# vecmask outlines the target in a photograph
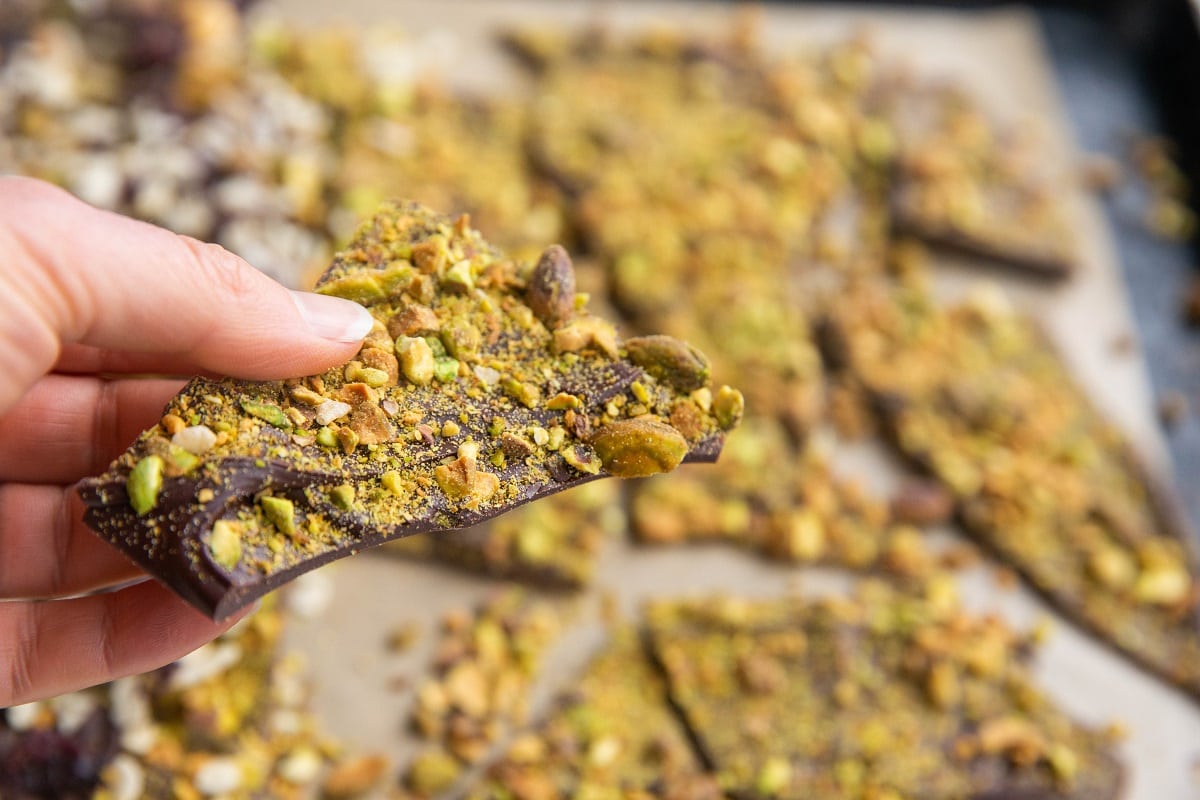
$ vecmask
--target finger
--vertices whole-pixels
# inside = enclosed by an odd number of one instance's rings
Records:
[[[159,420],[167,403],[184,386],[183,382],[175,379],[131,379],[110,381],[91,377],[48,375],[39,380],[0,420],[0,481],[65,484],[103,471],[141,432]]]
[[[0,599],[64,597],[116,585],[143,575],[142,571],[115,547],[101,539],[82,523],[82,505],[72,489],[19,484],[2,484],[0,491]]]
[[[162,586],[150,581],[120,590],[76,599],[0,603],[0,707],[28,702],[160,667],[182,656],[226,631],[237,619],[212,622]]]
[[[147,353],[132,351],[106,349],[79,344],[67,344],[62,347],[52,371],[61,374],[118,376],[149,375],[160,377],[177,377],[184,378],[199,375],[214,376],[218,374],[208,370],[204,370],[177,354]]]
[[[290,292],[224,249],[89,206],[48,184],[25,178],[0,178],[0,250],[5,264],[0,273],[0,373],[7,379],[0,384],[0,410],[9,406],[23,390],[55,363],[61,343],[80,343],[101,348],[176,355],[205,369],[246,378],[269,379],[317,373],[351,358],[371,325],[371,315],[362,307],[337,298]]]

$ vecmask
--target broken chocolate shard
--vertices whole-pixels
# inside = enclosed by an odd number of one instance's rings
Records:
[[[1193,553],[1191,531],[1172,493],[1151,476],[1123,434],[1094,408],[1072,378],[1042,330],[1009,306],[1003,293],[977,292],[962,303],[945,309],[920,292],[865,284],[836,305],[826,322],[823,339],[835,368],[850,372],[866,386],[883,428],[898,451],[952,493],[957,517],[968,534],[1015,570],[1059,611],[1132,660],[1200,700],[1200,569]]]
[[[648,612],[651,650],[665,673],[669,696],[728,796],[756,800],[861,797],[919,797],[934,800],[1004,798],[1015,800],[1098,800],[1119,797],[1123,774],[1108,734],[1081,726],[1055,707],[1036,689],[1026,663],[1031,642],[995,618],[969,616],[933,581],[920,593],[899,592],[883,583],[865,583],[854,598],[763,600],[724,598],[656,602]]]
[[[565,252],[553,249],[544,261],[554,267],[534,270],[501,254],[465,224],[412,204],[388,204],[362,228],[321,279],[316,291],[360,302],[377,318],[355,360],[318,376],[279,382],[194,379],[170,404],[163,417],[172,423],[150,429],[102,475],[80,483],[88,524],[167,586],[218,620],[311,568],[371,546],[414,533],[466,527],[543,496],[608,475],[639,475],[672,468],[680,461],[714,461],[736,416],[714,414],[708,385],[686,392],[626,358],[612,324],[561,301],[574,291]],[[419,331],[393,322],[423,318]],[[550,301],[535,310],[526,300],[530,295]],[[686,431],[671,425],[686,416]]]
[[[1053,189],[1056,176],[1040,173],[1046,161],[1029,156],[1036,141],[1019,131],[1001,128],[992,123],[975,103],[957,88],[941,87],[908,94],[891,115],[899,146],[889,201],[893,230],[931,244],[1049,280],[1067,279],[1075,270],[1078,259],[1069,213]]]
[[[697,800],[716,800],[724,796],[714,777],[705,770],[667,700],[664,681],[648,657],[638,631],[628,626],[614,631],[608,644],[598,653],[576,683],[559,697],[548,719],[514,738],[505,756],[488,770],[488,775],[467,793],[469,800],[497,800],[514,797],[649,797]]]

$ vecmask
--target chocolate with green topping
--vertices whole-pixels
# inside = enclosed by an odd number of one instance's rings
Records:
[[[1151,480],[1123,434],[1094,410],[1037,326],[1011,308],[1001,293],[978,293],[962,304],[942,309],[922,290],[867,284],[834,306],[825,325],[825,351],[831,363],[862,381],[896,449],[938,481],[950,494],[965,530],[1015,569],[1057,608],[1142,665],[1200,699],[1200,569],[1191,550],[1189,529],[1164,492]]]
[[[320,375],[280,382],[195,379],[171,403],[164,418],[188,421],[186,441],[198,454],[176,445],[164,424],[149,430],[101,476],[81,483],[89,525],[197,607],[219,619],[308,569],[381,542],[419,532],[464,527],[540,497],[599,477],[647,475],[672,469],[681,461],[714,461],[737,414],[715,414],[701,354],[666,337],[626,358],[614,328],[577,301],[569,259],[561,248],[551,248],[533,269],[496,251],[461,219],[451,220],[416,204],[390,204],[368,222],[322,278],[317,290],[367,305],[378,323],[354,361]],[[714,391],[731,408],[740,408],[740,395],[725,386]]]
[[[1122,775],[1107,735],[1080,726],[1052,705],[1035,687],[1025,664],[1030,642],[997,619],[972,617],[959,609],[941,577],[919,594],[901,594],[883,584],[866,584],[855,599],[753,601],[737,598],[658,603],[649,610],[652,649],[666,674],[669,693],[722,787],[733,797],[790,799],[921,798],[928,800],[979,800],[1002,797],[1014,800],[1109,800],[1118,796]]]
[[[608,645],[596,656],[578,682],[560,698],[553,714],[538,727],[514,737],[504,757],[490,769],[487,778],[467,792],[470,800],[497,800],[513,797],[671,798],[675,800],[717,800],[723,796],[714,777],[705,770],[667,700],[664,681],[648,657],[638,632],[631,627],[617,630]]]

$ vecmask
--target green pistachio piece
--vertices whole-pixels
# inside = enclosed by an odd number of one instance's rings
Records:
[[[334,505],[344,510],[351,510],[354,504],[355,498],[355,492],[354,487],[348,484],[342,484],[331,490],[331,499]]]
[[[240,404],[243,410],[248,414],[283,430],[291,430],[293,426],[286,414],[281,408],[273,404],[243,399]]]
[[[411,790],[425,796],[438,794],[449,788],[460,776],[462,768],[456,758],[441,750],[428,750],[416,756],[408,768],[405,781]]]
[[[745,401],[741,392],[726,385],[722,385],[718,390],[712,402],[713,412],[721,428],[725,430],[729,430],[736,426],[742,418],[745,408]]]
[[[639,381],[633,381],[630,385],[630,391],[638,402],[645,405],[649,405],[651,400],[649,392],[645,386]]]
[[[383,370],[371,367],[363,367],[358,370],[358,379],[369,386],[377,388],[384,386],[388,383],[388,374]]]
[[[627,339],[624,344],[629,359],[659,380],[683,392],[689,392],[704,386],[708,381],[711,369],[707,357],[694,347],[674,337],[663,335],[651,335]]]
[[[365,305],[381,301],[400,292],[410,284],[415,273],[409,265],[401,263],[375,273],[365,274],[351,274],[324,284],[316,289],[318,293],[339,297]]]
[[[759,773],[756,786],[758,793],[769,796],[777,795],[784,791],[792,781],[792,768],[787,760],[778,756],[772,756],[766,760]]]
[[[477,328],[465,320],[453,320],[441,333],[441,340],[448,354],[460,360],[471,360],[477,353],[482,342],[482,336]]]
[[[561,449],[561,454],[566,463],[580,472],[592,475],[598,474],[602,464],[600,458],[592,448],[586,445],[575,445]]]
[[[441,357],[434,360],[434,376],[438,381],[443,383],[452,381],[457,377],[459,368],[459,361],[453,358],[447,357]]]
[[[281,532],[290,535],[296,533],[295,511],[293,502],[288,499],[270,496],[265,496],[259,501],[266,518]]]
[[[234,521],[226,520],[218,520],[214,524],[209,537],[208,546],[211,556],[216,563],[228,570],[235,569],[242,556],[242,547],[240,525]]]
[[[375,275],[353,274],[326,283],[316,289],[317,293],[338,297],[365,305],[385,299],[387,296],[380,282]]]
[[[322,427],[317,431],[315,439],[317,444],[323,447],[330,448],[336,448],[338,445],[337,437],[334,431],[328,427]]]
[[[403,481],[399,472],[393,470],[384,473],[381,477],[381,483],[393,496],[400,497],[405,495]]]
[[[434,354],[427,339],[417,337],[401,337],[396,340],[396,350],[401,372],[407,380],[416,385],[428,385],[434,376],[435,364]]]
[[[175,471],[182,474],[187,474],[194,470],[199,464],[201,460],[198,456],[180,447],[172,445],[169,449],[168,454],[171,464]]]
[[[501,385],[505,392],[523,405],[531,409],[536,407],[540,401],[540,388],[533,384],[519,381],[513,378],[506,378],[502,380]]]
[[[583,404],[579,397],[574,395],[561,392],[546,402],[545,407],[548,410],[559,410],[576,409],[581,408]]]
[[[679,465],[688,452],[688,444],[682,435],[670,425],[648,418],[634,418],[614,421],[595,432],[590,441],[606,470],[614,476],[623,477],[642,477],[672,470]]]
[[[470,268],[470,261],[464,260],[455,264],[447,270],[442,279],[442,283],[444,288],[465,293],[471,291],[474,287],[474,280]]]
[[[164,461],[161,456],[151,455],[140,460],[129,474],[126,485],[126,490],[133,508],[139,516],[144,515],[155,507],[163,484]]]
[[[337,438],[343,452],[348,455],[353,453],[360,443],[360,436],[356,431],[348,427],[341,427],[337,433]]]
[[[411,266],[402,262],[388,267],[378,277],[381,287],[387,296],[391,297],[397,295],[408,287],[412,281],[415,273]]]

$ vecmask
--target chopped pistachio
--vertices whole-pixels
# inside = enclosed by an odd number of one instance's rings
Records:
[[[334,400],[323,400],[315,409],[315,420],[320,426],[325,426],[348,415],[352,410],[352,406],[347,403]]]
[[[462,292],[470,292],[474,287],[474,279],[471,273],[470,261],[464,260],[455,264],[446,271],[442,279],[442,283],[444,287]]]
[[[357,431],[349,427],[343,427],[338,429],[337,434],[337,440],[343,452],[348,455],[353,453],[360,443],[361,439]]]
[[[435,479],[445,495],[453,501],[463,500],[473,504],[485,502],[493,496],[499,487],[499,481],[496,475],[478,469],[475,460],[460,457],[453,462],[437,467],[434,472]]]
[[[615,420],[592,434],[591,443],[607,472],[620,477],[643,477],[674,469],[688,452],[688,444],[682,435],[669,425],[646,418]]]
[[[407,380],[417,385],[426,385],[434,378],[435,366],[434,355],[427,340],[419,337],[401,337],[396,340],[396,352],[400,365],[401,371]]]
[[[600,318],[587,316],[577,318],[554,331],[553,342],[557,351],[563,353],[577,352],[590,348],[595,348],[611,359],[619,356],[615,327],[608,321]]]
[[[561,450],[561,454],[566,463],[580,472],[593,475],[598,474],[602,464],[600,458],[591,447],[584,445],[572,445]]]
[[[584,405],[578,396],[560,392],[546,402],[544,407],[548,410],[559,410],[576,409],[580,408]],[[640,385],[635,380],[631,387]]]
[[[327,283],[317,289],[318,293],[342,298],[363,304],[367,304],[386,299],[386,295],[380,282],[375,275],[365,274],[361,275],[349,275]]]
[[[297,385],[292,387],[289,391],[290,396],[296,401],[312,407],[320,406],[326,399],[324,396],[303,385]]]
[[[683,392],[690,392],[707,384],[711,368],[707,357],[694,347],[673,337],[662,335],[653,335],[632,338],[625,341],[623,345],[630,360],[647,370],[651,375]]]
[[[459,360],[472,361],[476,356],[481,344],[482,338],[478,328],[464,320],[452,320],[441,332],[441,340],[448,355]]]
[[[381,483],[393,496],[400,497],[404,496],[404,486],[402,477],[399,472],[392,470],[384,473],[381,477]]]
[[[337,436],[333,429],[327,427],[323,427],[317,431],[315,438],[316,443],[323,447],[332,449],[338,446]]]
[[[128,476],[126,488],[133,509],[139,515],[145,515],[156,506],[163,484],[164,461],[160,456],[151,455],[143,458],[138,462]]]
[[[292,430],[292,424],[282,409],[278,406],[270,403],[255,401],[247,399],[242,399],[240,404],[243,410],[248,414],[283,430]]]
[[[507,394],[528,408],[534,408],[539,404],[541,395],[540,388],[535,384],[519,381],[513,378],[504,378],[501,382],[501,386]]]
[[[457,377],[459,369],[459,361],[453,358],[446,357],[435,358],[433,371],[434,377],[440,382],[446,383],[452,381]]]
[[[723,429],[728,430],[734,427],[741,421],[745,408],[745,401],[741,392],[726,385],[722,385],[718,390],[712,401],[712,408],[719,424]]]
[[[332,502],[339,508],[343,510],[350,510],[353,508],[355,499],[355,490],[353,486],[349,484],[342,484],[333,488],[330,494]]]
[[[297,529],[295,519],[295,510],[293,502],[289,499],[272,496],[265,496],[260,499],[260,504],[266,517],[280,532],[290,535],[295,533]]]
[[[234,569],[241,560],[243,550],[242,546],[240,525],[234,521],[221,519],[215,522],[209,537],[208,547],[213,560],[218,564],[228,570]]]
[[[759,773],[756,788],[759,793],[769,796],[777,795],[785,790],[791,781],[792,769],[787,760],[778,756],[774,756],[767,759]]]

